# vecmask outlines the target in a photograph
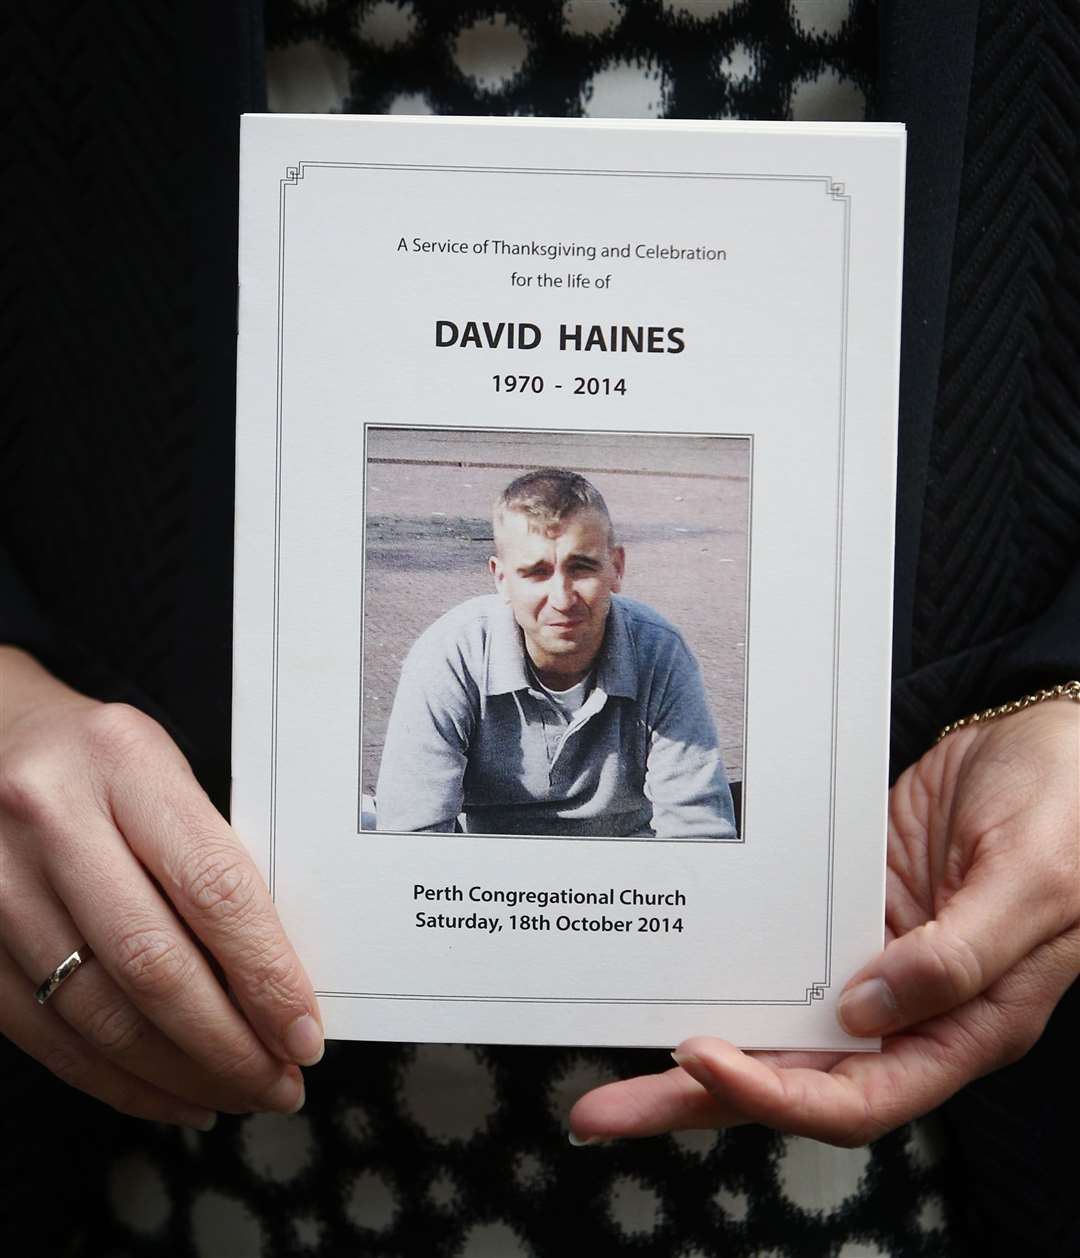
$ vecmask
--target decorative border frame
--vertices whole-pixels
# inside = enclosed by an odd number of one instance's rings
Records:
[[[277,317],[275,397],[274,595],[273,602],[269,803],[269,889],[273,899],[275,891],[280,584],[281,495],[286,248],[286,190],[299,185],[309,169],[466,173],[648,179],[730,181],[734,180],[820,184],[827,198],[843,206],[840,362],[835,541],[835,588],[833,634],[833,687],[830,734],[829,827],[827,852],[824,978],[807,983],[803,996],[790,999],[660,999],[462,995],[412,993],[317,991],[318,997],[474,1003],[565,1004],[664,1006],[805,1006],[822,999],[832,983],[832,964],[837,766],[837,733],[842,585],[844,500],[852,217],[851,197],[843,183],[825,175],[791,175],[742,172],[675,171],[488,166],[452,164],[301,161],[287,166],[279,184]],[[744,733],[744,777],[748,750]],[[743,719],[749,707],[748,686]],[[528,836],[506,836],[529,842]],[[748,568],[747,614],[750,605]],[[705,842],[692,840],[667,840],[671,842]]]

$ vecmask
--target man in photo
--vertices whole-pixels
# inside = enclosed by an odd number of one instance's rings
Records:
[[[404,662],[389,723],[376,790],[378,830],[581,836],[734,839],[732,798],[698,664],[678,629],[651,608],[619,593],[627,561],[601,494],[587,479],[571,471],[546,467],[517,478],[502,492],[494,507],[495,554],[488,560],[497,593],[468,600],[437,619],[416,641]]]

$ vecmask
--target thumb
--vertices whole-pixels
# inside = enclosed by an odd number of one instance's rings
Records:
[[[1047,920],[1047,905],[1037,906],[1016,885],[1022,879],[994,877],[987,872],[979,881],[959,889],[938,916],[891,941],[880,955],[851,979],[841,995],[837,1012],[842,1026],[851,1035],[863,1037],[889,1034],[954,1010],[979,995],[1061,927]]]

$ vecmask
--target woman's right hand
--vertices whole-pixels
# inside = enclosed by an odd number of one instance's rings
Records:
[[[296,1111],[304,1099],[300,1065],[313,1064],[322,1054],[323,1030],[313,989],[278,919],[265,885],[244,845],[202,792],[181,752],[158,723],[127,705],[102,704],[70,690],[18,648],[0,646],[0,1031],[66,1082],[131,1115],[207,1129],[217,1112]],[[42,1006],[34,999],[35,988],[72,952],[88,945],[91,955]]]

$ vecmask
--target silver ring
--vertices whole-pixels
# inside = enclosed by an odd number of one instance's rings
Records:
[[[85,946],[74,951],[39,985],[34,994],[38,1005],[44,1005],[61,985],[78,970],[83,963],[93,955],[89,947]]]

